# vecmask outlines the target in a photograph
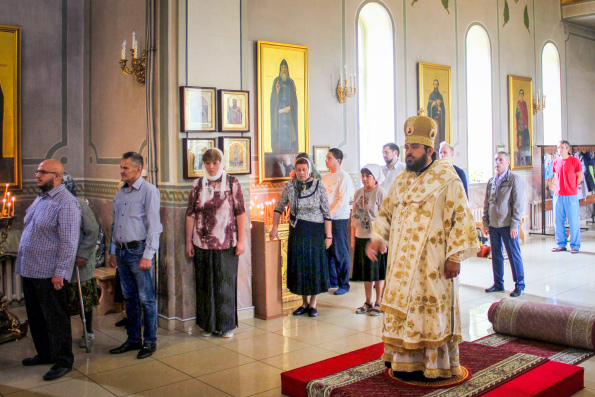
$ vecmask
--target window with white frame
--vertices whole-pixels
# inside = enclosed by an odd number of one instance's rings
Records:
[[[382,155],[382,146],[387,143],[395,141],[395,95],[394,72],[394,29],[388,10],[378,3],[370,2],[363,7],[359,13],[357,31],[358,102],[359,108],[359,158],[360,168],[368,163],[385,164]]]
[[[543,111],[544,139],[544,144],[551,145],[557,144],[562,138],[562,122],[561,117],[562,113],[561,94],[561,76],[559,52],[553,43],[549,42],[544,45],[542,53],[542,70],[543,92],[545,107]]]
[[[474,25],[467,31],[466,45],[467,127],[468,161],[468,179],[470,183],[479,182],[485,182],[493,175],[493,141],[492,118],[492,82],[491,49],[489,37],[485,29],[479,25]]]

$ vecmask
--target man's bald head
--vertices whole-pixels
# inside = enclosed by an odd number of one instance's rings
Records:
[[[440,159],[453,159],[454,157],[454,148],[446,142],[444,141],[440,143],[439,148],[439,153]]]
[[[44,161],[39,165],[42,166],[46,166],[48,167],[44,169],[62,174],[64,173],[64,167],[62,163],[58,160],[54,159],[49,159]]]
[[[48,159],[39,164],[38,168],[37,166],[36,177],[37,183],[41,190],[45,191],[49,191],[57,187],[62,184],[63,180],[64,167],[62,163],[55,159]]]

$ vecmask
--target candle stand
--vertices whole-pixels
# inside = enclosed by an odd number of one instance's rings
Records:
[[[26,335],[28,330],[28,324],[27,320],[20,321],[16,315],[8,308],[10,302],[5,299],[5,294],[0,291],[0,343],[16,340],[20,339]],[[4,244],[6,241],[14,219],[14,216],[2,216],[0,219],[0,257],[4,256]]]

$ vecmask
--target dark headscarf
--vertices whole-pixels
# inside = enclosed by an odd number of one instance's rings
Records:
[[[63,175],[63,183],[68,191],[74,196],[77,196],[76,189],[76,184],[73,178],[66,172],[64,172]]]

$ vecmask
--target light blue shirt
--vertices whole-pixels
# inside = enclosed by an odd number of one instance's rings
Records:
[[[498,188],[502,182],[506,177],[508,174],[508,168],[506,171],[496,176],[495,184],[497,190]]]
[[[127,183],[118,191],[113,201],[113,217],[114,221],[111,239],[111,246],[110,253],[115,255],[116,249],[116,243],[128,243],[128,242],[145,240],[145,249],[142,257],[151,260],[159,247],[159,236],[163,229],[160,220],[160,194],[158,189],[140,176],[130,189]]]

